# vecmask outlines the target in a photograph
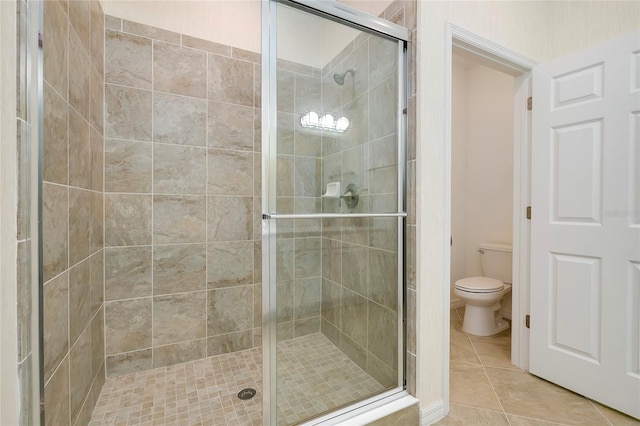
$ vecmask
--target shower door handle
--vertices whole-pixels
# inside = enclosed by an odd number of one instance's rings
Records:
[[[407,212],[397,212],[395,213],[365,213],[343,214],[326,213],[310,214],[280,214],[276,213],[270,214],[266,213],[262,214],[262,219],[319,219],[342,218],[369,218],[392,217],[399,217],[403,218],[407,217]]]

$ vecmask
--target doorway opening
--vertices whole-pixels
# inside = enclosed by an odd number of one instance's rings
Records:
[[[568,321],[559,320],[559,312],[572,316],[573,324],[588,324],[585,329],[601,331],[602,324],[615,325],[610,321],[600,322],[600,314],[606,311],[599,304],[595,314],[588,311],[580,321],[575,319],[575,301],[568,297],[563,307],[555,301],[560,298],[557,289],[561,286],[567,288],[582,279],[572,272],[572,278],[558,276],[559,266],[545,261],[556,261],[552,255],[562,252],[561,261],[578,263],[585,258],[596,259],[606,265],[605,255],[598,252],[583,252],[581,246],[602,248],[607,246],[600,240],[585,243],[572,233],[563,234],[563,242],[570,241],[576,248],[569,249],[565,246],[545,244],[562,233],[549,227],[564,220],[564,225],[575,226],[581,217],[589,218],[591,205],[587,204],[583,211],[559,212],[559,202],[571,203],[580,197],[574,193],[583,188],[579,185],[566,185],[568,175],[573,182],[579,173],[589,176],[596,176],[599,180],[594,189],[588,187],[588,196],[602,204],[594,208],[593,221],[604,227],[597,215],[603,208],[606,213],[606,203],[602,203],[601,190],[608,187],[622,188],[620,192],[624,192],[629,179],[625,170],[606,173],[604,168],[600,171],[602,155],[614,158],[619,154],[622,160],[615,163],[624,166],[625,161],[633,155],[633,150],[622,144],[604,142],[610,138],[620,141],[630,139],[634,136],[595,132],[580,140],[580,148],[585,150],[587,159],[594,153],[592,162],[580,162],[574,150],[568,150],[569,142],[559,136],[563,132],[581,130],[587,116],[591,123],[600,123],[610,119],[610,111],[617,111],[618,116],[622,116],[637,108],[637,104],[625,104],[618,92],[612,97],[606,98],[598,91],[599,111],[592,114],[593,104],[589,104],[588,114],[585,104],[592,100],[583,93],[590,94],[602,78],[595,71],[589,83],[580,87],[581,91],[574,90],[569,100],[562,98],[563,105],[574,101],[570,115],[563,116],[563,120],[550,120],[554,114],[560,114],[558,95],[561,91],[557,86],[583,77],[583,70],[595,70],[611,63],[620,64],[618,76],[607,81],[628,81],[629,64],[610,52],[624,52],[626,60],[630,57],[628,52],[637,51],[637,33],[608,42],[536,67],[535,92],[531,88],[530,66],[515,79],[513,95],[515,113],[513,117],[514,131],[513,151],[514,167],[513,204],[513,257],[512,354],[506,367],[485,364],[477,346],[473,343],[471,355],[481,359],[477,366],[473,366],[479,374],[474,377],[470,363],[456,367],[453,357],[460,348],[456,348],[452,333],[451,404],[458,407],[474,405],[481,397],[498,397],[489,402],[502,406],[504,416],[522,415],[532,418],[543,418],[539,411],[534,412],[523,404],[507,406],[509,398],[521,401],[529,400],[527,393],[534,392],[539,395],[549,393],[540,389],[548,386],[583,406],[585,419],[590,416],[598,417],[610,409],[596,401],[618,408],[632,416],[636,405],[624,406],[629,401],[637,402],[636,384],[628,380],[628,387],[620,386],[617,396],[612,396],[613,390],[608,388],[606,394],[596,391],[599,386],[593,386],[601,376],[609,380],[619,373],[626,378],[631,376],[624,368],[605,370],[613,364],[586,362],[582,371],[572,366],[572,376],[562,375],[570,365],[582,359],[580,348],[587,347],[584,343],[588,337],[567,343],[558,339],[560,328],[564,326],[570,336],[578,335],[577,327],[567,327]],[[451,49],[447,51],[453,59],[456,47],[480,56],[479,61],[500,62],[495,60],[497,51],[483,48],[482,44],[487,42],[474,43],[478,39],[473,35],[450,25]],[[533,126],[528,112],[532,91],[536,108],[533,153],[530,134]],[[563,422],[564,411],[560,410],[545,413],[544,420]],[[622,228],[629,235],[626,223],[608,221],[610,235]],[[601,294],[592,293],[591,299],[585,297],[583,306],[597,306]],[[528,220],[530,200],[535,203],[533,237]],[[451,141],[456,130],[455,120],[448,121],[446,140]],[[603,345],[598,334],[591,334],[592,347],[616,347],[616,345]],[[600,288],[597,280],[603,280],[602,276],[595,274],[581,281],[596,283],[590,288]],[[535,326],[530,336],[528,329],[528,314],[532,309],[537,316],[532,322]],[[488,379],[486,387],[490,392],[482,392],[477,385],[480,377]],[[541,348],[549,349],[557,354],[556,358],[544,357]],[[461,389],[474,397],[461,402],[460,394]],[[462,322],[457,312],[452,311],[452,321]],[[558,152],[567,152],[561,168]],[[614,294],[616,290],[608,287],[602,294]],[[449,74],[447,83],[455,82],[455,75]],[[624,253],[624,261],[637,255]],[[623,357],[610,357],[620,365]],[[516,388],[525,390],[515,399]],[[617,262],[622,259],[611,256],[608,261]],[[635,96],[634,89],[625,89],[631,93],[630,99]],[[456,190],[453,181],[456,177],[446,173],[453,178],[451,189]],[[584,168],[570,169],[578,163]],[[614,329],[624,329],[624,325],[618,324]],[[619,299],[616,306],[626,306]],[[452,252],[451,265],[455,260],[455,253]],[[611,152],[602,150],[602,146],[610,148]],[[558,188],[564,188],[565,192],[560,194]],[[591,168],[599,170],[595,173],[591,173]],[[548,366],[555,368],[552,374]],[[530,375],[520,369],[531,371]],[[472,49],[465,49],[470,43]],[[455,193],[452,197],[455,207]],[[596,351],[594,357],[601,355]]]
[[[513,240],[513,201],[514,103],[513,94],[515,77],[510,73],[506,73],[469,51],[453,46],[452,50],[451,95],[451,220],[450,287],[451,308],[450,317],[450,356],[453,379],[462,363],[471,364],[472,374],[481,372],[485,365],[509,369],[516,369],[511,360],[512,282],[511,264]],[[481,301],[474,299],[474,295],[454,289],[457,284],[464,286],[486,282],[473,277],[486,277],[505,281],[504,290],[495,294],[496,301],[502,305],[489,307],[475,306],[465,312],[466,302],[476,305]],[[485,323],[471,309],[477,314],[481,309],[489,321]],[[502,268],[495,263],[503,259]]]
[[[450,142],[449,148],[450,168],[448,175],[450,180],[450,209],[452,244],[450,255],[451,273],[450,294],[456,279],[482,274],[479,254],[468,250],[477,250],[477,243],[512,243],[512,289],[504,302],[505,308],[501,315],[511,320],[510,337],[511,363],[524,370],[528,370],[528,330],[525,326],[524,315],[528,314],[529,300],[529,255],[530,225],[526,217],[526,208],[530,201],[530,147],[530,113],[526,105],[531,92],[531,71],[536,63],[527,58],[454,25],[449,23],[449,34],[447,86],[451,89],[447,98],[446,137]],[[469,226],[460,217],[460,212],[454,203],[461,199],[460,182],[454,182],[457,165],[454,158],[469,154],[466,150],[461,151],[452,138],[460,136],[461,131],[466,141],[468,135],[475,140],[472,144],[480,155],[472,158],[473,167],[469,170],[465,169],[466,174],[482,174],[479,185],[483,187],[481,195],[474,194],[475,204],[480,202],[484,205],[470,205],[469,217],[473,217],[474,228],[484,227],[482,216],[486,216],[486,205],[499,212],[498,218],[484,219],[494,222],[488,229],[470,236],[463,230],[460,239],[453,232]],[[471,84],[477,88],[476,113],[471,121],[471,128],[466,121],[463,127],[457,126],[452,113],[454,105],[454,58],[458,69],[462,68]],[[496,107],[496,90],[500,91],[501,114],[487,109]],[[451,307],[456,308],[464,306],[459,299],[451,297]],[[486,186],[490,184],[500,186],[499,195]],[[480,114],[490,118],[493,122],[475,120]],[[486,142],[478,142],[477,137],[481,133]],[[495,167],[489,172],[484,171],[482,167]],[[492,158],[489,151],[493,151],[498,158]],[[499,222],[510,221],[510,225]],[[498,136],[503,142],[497,143]],[[485,212],[478,214],[483,207]]]
[[[452,58],[452,94],[451,175],[451,308],[464,307],[464,302],[454,292],[454,282],[467,277],[482,276],[490,277],[481,265],[483,257],[480,246],[484,243],[497,243],[512,247],[513,201],[513,91],[514,77],[484,64],[473,54],[454,46]],[[501,317],[511,320],[511,293],[507,292],[502,299]]]

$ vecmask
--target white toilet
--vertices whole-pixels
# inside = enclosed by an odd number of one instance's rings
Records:
[[[509,323],[502,318],[501,299],[511,290],[512,276],[512,245],[487,243],[479,243],[478,250],[481,254],[481,259],[484,275],[456,280],[453,293],[465,302],[465,312],[462,329],[467,333],[478,336],[491,336],[509,328]]]

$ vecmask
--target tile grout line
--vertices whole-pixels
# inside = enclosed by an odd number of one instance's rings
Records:
[[[155,86],[154,71],[155,40],[153,38],[151,44],[151,134],[150,136],[152,144],[151,149],[151,263],[151,337],[150,345],[151,349],[151,364],[153,368],[155,362],[154,337],[154,305],[155,293],[154,289],[155,285],[154,256],[154,248],[155,244],[154,231],[154,202],[155,158],[155,145],[153,145],[154,139],[154,128]]]
[[[562,423],[555,421],[551,421],[539,418],[528,416],[521,415],[517,415],[513,414],[513,416],[520,418],[531,420],[533,420],[539,423],[561,426],[568,426],[570,425],[566,423]]]
[[[256,319],[256,269],[255,265],[256,261],[256,244],[255,225],[257,213],[256,208],[256,161],[255,140],[256,92],[256,64],[254,63],[251,68],[252,70],[252,97],[251,101],[252,105],[251,110],[251,151],[252,165],[251,169],[252,177],[252,196],[251,201],[252,211],[250,224],[251,230],[251,264],[252,268],[251,273],[252,280],[251,295],[251,321],[250,325],[251,341],[251,348],[255,347],[256,335],[255,329]],[[208,61],[209,59],[207,54],[206,65],[207,63],[206,78],[207,98],[208,96]],[[207,130],[208,128],[208,113],[207,115]],[[263,168],[260,167],[260,174]],[[205,219],[208,221],[208,217]]]
[[[499,404],[503,414],[509,425],[511,425],[511,422],[498,395],[496,391],[493,383],[487,372],[484,362],[480,356],[473,341],[466,332],[465,333],[470,342],[476,356],[480,362],[483,372]]]
[[[71,316],[70,277],[71,261],[70,257],[71,247],[70,234],[71,236],[71,219],[69,210],[70,206],[70,179],[71,175],[70,170],[71,166],[70,162],[71,158],[70,145],[70,118],[69,109],[71,106],[70,91],[70,73],[71,31],[73,31],[70,15],[66,15],[67,35],[67,76],[66,99],[65,101],[67,109],[67,133],[66,137],[67,153],[67,166],[66,195],[67,209],[66,213],[67,219],[67,251],[66,255],[67,259],[65,272],[67,273],[66,279],[67,299],[67,341],[66,356],[69,367],[71,366],[70,358],[71,344],[71,336],[70,332]],[[71,398],[71,375],[69,370],[67,381],[69,396],[67,401],[68,409],[68,419],[71,424],[72,419]],[[62,366],[63,361],[59,364],[58,369]],[[51,374],[50,380],[55,375]]]
[[[250,376],[233,379],[234,375],[222,374],[213,379],[214,383],[210,383],[216,388],[221,385],[232,392],[223,396],[223,401],[234,400],[235,387],[241,387],[251,383],[260,388],[262,384],[259,376],[261,367],[255,362],[259,357],[259,349],[253,348],[248,350],[232,354],[224,354],[219,357],[212,357],[206,360],[199,360],[169,368],[156,369],[153,373],[138,372],[130,375],[130,379],[114,379],[107,386],[105,393],[110,395],[112,400],[117,400],[120,409],[124,408],[122,402],[131,397],[137,383],[149,381],[150,376],[162,378],[162,382],[166,383],[173,378],[177,379],[180,374],[187,374],[186,381],[193,380],[193,372],[202,372],[202,369],[207,370],[212,363],[224,361],[222,365],[211,366],[228,373],[228,370],[249,372]],[[223,420],[230,425],[238,424],[238,421],[249,421],[256,424],[259,408],[259,402],[257,399],[254,405],[233,404],[233,408]],[[298,346],[299,350],[305,350],[305,344],[311,344],[311,350],[315,352],[313,347],[326,346],[327,339],[318,333],[314,337],[306,336],[296,342],[291,342],[294,346]],[[172,422],[178,416],[178,421],[186,419],[188,409],[182,412],[163,413],[165,416],[164,420]],[[118,413],[117,409],[107,415],[122,419],[138,408],[133,406]],[[175,402],[186,402],[189,397],[185,392],[184,387],[176,390],[180,393],[173,398],[173,408],[175,411]],[[305,403],[304,399],[292,395],[287,404],[290,409]],[[304,362],[298,363],[306,357],[292,357],[288,358],[296,364],[292,367],[306,369],[307,367]],[[105,420],[105,413],[109,413],[109,407],[102,406],[97,412],[101,419],[97,418],[93,421]],[[202,418],[205,414],[201,410],[206,401],[202,401],[187,404],[191,407],[197,404],[201,408],[197,415],[193,416]],[[339,399],[344,396],[340,391],[335,396],[338,400],[331,398],[325,402],[331,405],[340,403]],[[336,354],[342,354],[335,345],[331,345]],[[316,374],[323,374],[322,370],[316,370]],[[349,365],[356,366],[348,362],[348,358],[343,358]],[[307,412],[303,415],[313,415],[313,412]],[[167,398],[161,398],[160,402],[165,402]],[[152,420],[162,420],[157,416]],[[325,354],[333,359],[333,355]],[[357,369],[361,375],[363,370]],[[186,385],[194,385],[187,381]],[[370,390],[361,389],[366,392],[370,392]],[[128,385],[129,389],[122,389]],[[327,408],[320,406],[320,410]],[[153,412],[158,412],[157,407]],[[297,418],[293,421],[301,420]],[[218,383],[221,378],[222,382]]]
[[[494,392],[497,396],[493,383],[487,373],[487,368],[494,368],[498,370],[513,371],[524,371],[522,370],[516,370],[508,368],[496,366],[487,366],[480,357],[473,341],[467,333],[464,333],[470,342],[488,380]],[[520,418],[524,418],[550,424],[565,425],[567,424],[556,421],[553,421],[536,417],[517,414],[512,415]],[[608,419],[597,409],[590,399],[582,397],[587,400],[605,420],[607,424],[612,425]],[[498,400],[502,408],[502,412],[505,416],[509,424],[511,424],[511,420],[509,418],[509,414],[505,411],[499,398]],[[459,405],[468,407],[496,412],[498,411],[486,408],[481,408],[463,404],[455,403]],[[454,308],[454,310],[461,323],[463,319],[459,311],[462,308]],[[456,361],[464,364],[473,365],[479,365],[463,361]]]
[[[209,55],[205,54],[205,101],[206,105],[205,120],[205,147],[207,150],[205,153],[205,231],[204,239],[205,249],[205,275],[204,279],[205,299],[205,305],[204,309],[205,319],[205,345],[204,352],[206,357],[210,356],[208,343],[209,333],[208,309],[209,303],[209,154],[209,67]]]
[[[585,399],[587,399],[592,407],[601,415],[610,426],[614,426],[611,422],[593,402],[591,399],[585,397]]]
[[[504,412],[502,411],[489,408],[483,408],[467,404],[455,402],[450,404],[454,405],[461,406],[469,408],[476,410],[480,410],[492,412],[493,413],[504,414]]]
[[[102,341],[102,362],[101,366],[104,370],[102,379],[106,382],[107,369],[106,316],[106,307],[105,303],[106,289],[106,266],[105,262],[106,232],[106,198],[105,194],[106,182],[106,157],[105,153],[106,149],[106,114],[107,110],[106,99],[106,27],[106,19],[103,11],[102,46],[102,115],[100,118],[102,121],[102,147],[101,151],[102,168],[101,173],[102,179],[101,196],[102,200],[101,205],[102,209],[101,216],[101,233],[102,245],[101,254],[102,262],[101,260],[102,270],[101,268],[102,292],[101,304],[102,314],[102,331],[101,335]],[[101,395],[99,394],[93,409],[98,403]],[[104,381],[102,386],[104,388]]]

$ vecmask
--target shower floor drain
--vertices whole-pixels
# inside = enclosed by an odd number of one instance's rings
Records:
[[[256,390],[252,388],[245,388],[240,391],[237,395],[239,399],[243,400],[247,400],[253,398],[256,394]]]

